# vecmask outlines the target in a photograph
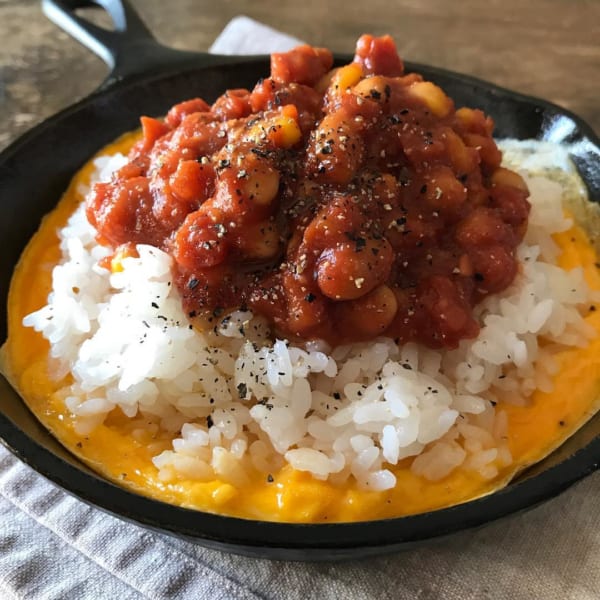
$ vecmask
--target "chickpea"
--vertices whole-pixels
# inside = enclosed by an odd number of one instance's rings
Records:
[[[384,173],[371,183],[372,187],[372,197],[376,204],[372,210],[374,214],[386,216],[390,210],[394,208],[398,205],[400,196],[400,187],[397,179],[392,175],[388,173]]]
[[[306,228],[303,235],[303,241],[310,246],[322,249],[333,246],[339,241],[345,241],[349,238],[344,233],[360,228],[363,218],[359,206],[349,197],[336,197],[331,202],[320,209]]]
[[[493,139],[493,138],[477,134],[468,133],[463,136],[466,145],[476,149],[481,159],[482,166],[486,173],[491,173],[498,169],[502,159],[502,155]]]
[[[339,303],[337,310],[337,323],[340,328],[357,332],[361,337],[370,338],[381,334],[387,329],[394,319],[398,310],[398,304],[395,293],[386,285],[380,285],[367,294],[358,299]]]
[[[452,129],[448,128],[444,130],[443,136],[446,148],[449,154],[451,163],[454,171],[457,175],[467,174],[473,171],[477,165],[477,152],[472,148],[468,148],[460,137]]]
[[[279,190],[279,172],[268,164],[256,161],[253,167],[246,171],[246,177],[240,181],[240,187],[244,196],[250,200],[255,204],[261,206],[268,206],[276,197]]]
[[[334,300],[352,300],[365,295],[388,279],[393,259],[392,248],[385,238],[375,239],[365,239],[357,237],[356,241],[352,242],[341,243],[322,252],[318,261],[317,274],[317,281],[322,294]]]
[[[305,335],[310,332],[313,328],[323,324],[328,313],[325,300],[313,284],[309,285],[300,277],[287,270],[283,275],[283,285],[284,293],[287,299],[287,312],[285,316],[286,326],[293,334]]]
[[[464,248],[469,248],[475,246],[487,246],[493,244],[506,244],[512,241],[514,234],[510,227],[504,223],[500,217],[494,210],[484,207],[478,207],[461,222],[457,225],[455,236],[456,241]]]
[[[415,83],[408,88],[409,95],[422,101],[430,110],[434,115],[441,118],[446,116],[453,110],[453,101],[436,85],[427,81]]]
[[[315,131],[308,148],[309,156],[312,156],[313,167],[321,181],[338,184],[346,184],[352,179],[362,164],[365,152],[363,140],[345,120],[343,114],[338,113],[325,116]]]
[[[518,265],[516,260],[508,248],[502,245],[491,245],[483,248],[479,247],[474,247],[469,249],[469,255],[472,261],[477,283],[478,291],[484,293],[494,293],[506,288],[515,277],[518,269]]]
[[[382,102],[389,100],[391,89],[389,82],[389,78],[380,76],[373,76],[361,80],[360,82],[356,84],[352,90],[353,93],[364,98],[370,99]]]
[[[250,225],[245,225],[243,229],[243,234],[236,240],[236,244],[243,256],[249,260],[263,260],[272,258],[279,252],[280,242],[279,232],[276,225],[273,221],[266,220]]]
[[[426,179],[426,188],[425,197],[429,205],[438,210],[457,210],[463,205],[467,197],[467,190],[462,183],[457,180],[453,172],[449,167],[443,166],[439,166],[429,174]]]
[[[493,120],[485,115],[481,110],[462,107],[457,110],[455,114],[457,121],[465,131],[487,136],[491,136],[493,132],[494,126]]]

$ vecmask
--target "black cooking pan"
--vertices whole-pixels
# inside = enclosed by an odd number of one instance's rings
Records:
[[[161,115],[174,103],[197,95],[211,101],[229,87],[251,87],[258,78],[269,74],[269,57],[227,57],[176,51],[159,45],[128,4],[117,0],[45,0],[42,6],[49,17],[109,63],[111,74],[98,91],[34,128],[0,154],[0,191],[5,215],[0,221],[1,300],[5,304],[13,267],[44,214],[51,210],[75,173],[90,156],[121,133],[136,128],[140,114]],[[467,528],[474,527],[530,507],[553,496],[596,469],[600,460],[600,414],[596,417],[552,455],[504,489],[492,495],[462,505],[415,516],[353,524],[305,525],[267,523],[225,517],[183,509],[136,495],[100,478],[69,453],[42,427],[3,377],[0,382],[0,436],[7,447],[32,467],[79,498],[123,518],[217,548],[263,557],[306,560],[356,558],[393,551]],[[600,142],[589,126],[575,116],[557,106],[496,87],[473,78],[422,65],[407,63],[407,70],[417,70],[441,86],[460,105],[479,106],[496,120],[498,137],[532,138],[569,143],[572,157],[586,183],[593,201],[600,200]],[[108,32],[75,15],[75,9],[100,5],[111,15],[117,30]],[[7,326],[5,314],[0,323],[0,343],[6,339]],[[340,62],[350,57],[336,57]]]

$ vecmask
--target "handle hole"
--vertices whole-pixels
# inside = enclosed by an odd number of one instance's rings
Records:
[[[107,31],[114,32],[116,29],[113,21],[110,15],[100,6],[90,6],[88,7],[84,7],[76,8],[74,11],[77,16]]]

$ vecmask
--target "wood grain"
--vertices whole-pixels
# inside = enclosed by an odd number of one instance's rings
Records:
[[[222,0],[218,3],[201,0],[182,0],[166,3],[159,0],[131,0],[149,26],[162,43],[179,48],[206,50],[229,20],[239,14],[245,14],[314,44],[345,52],[352,52],[357,37],[363,32],[393,35],[404,59],[440,66],[486,79],[506,87],[555,102],[580,115],[598,132],[600,128],[600,45],[597,31],[600,25],[600,2],[596,0],[463,0],[456,2],[441,0],[371,0],[361,3],[338,0],[277,0]],[[38,1],[5,1],[0,5],[0,148],[41,120],[89,93],[103,80],[107,70],[100,60],[59,30],[43,16]]]

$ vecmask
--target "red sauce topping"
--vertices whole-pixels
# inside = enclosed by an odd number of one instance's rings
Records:
[[[471,310],[483,297],[508,287],[518,270],[514,252],[525,231],[529,209],[527,189],[519,175],[500,167],[501,155],[492,138],[493,121],[478,110],[456,108],[440,88],[416,74],[405,75],[392,38],[363,35],[358,42],[354,62],[333,71],[330,51],[304,46],[271,57],[271,77],[258,82],[253,90],[228,90],[211,105],[198,98],[174,105],[163,122],[143,116],[143,139],[131,150],[129,163],[115,174],[110,182],[97,184],[87,203],[88,220],[97,228],[99,241],[110,246],[145,242],[162,248],[174,257],[175,280],[191,317],[245,307],[270,319],[279,335],[302,339],[321,338],[333,344],[369,339],[384,333],[403,342],[418,341],[433,347],[451,347],[479,332]]]

